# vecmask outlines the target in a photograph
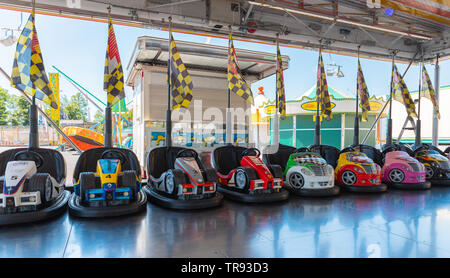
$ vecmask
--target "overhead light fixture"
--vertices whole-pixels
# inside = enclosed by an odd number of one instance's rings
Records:
[[[334,21],[340,23],[356,26],[367,29],[389,33],[397,35],[412,37],[417,39],[432,40],[432,38],[428,36],[418,34],[414,34],[403,31],[395,30],[388,28],[366,24],[344,19],[331,17],[331,16],[322,15],[305,11],[294,9],[276,6],[270,4],[251,1],[247,3],[254,5],[268,8],[281,11],[293,13],[309,17],[330,21]]]
[[[11,46],[15,43],[17,42],[17,37],[13,36],[15,35],[11,35],[3,39],[0,39],[0,43],[7,47]]]

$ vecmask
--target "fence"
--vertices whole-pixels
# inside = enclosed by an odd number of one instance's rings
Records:
[[[0,146],[17,146],[28,145],[29,139],[29,126],[0,126]],[[39,134],[39,141],[41,145],[58,145],[58,135],[53,128],[45,126],[38,126]]]

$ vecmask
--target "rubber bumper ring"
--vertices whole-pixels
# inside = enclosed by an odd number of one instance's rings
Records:
[[[282,189],[278,192],[262,194],[250,194],[238,192],[231,190],[219,185],[217,190],[224,195],[224,197],[234,201],[246,203],[265,203],[285,201],[289,198],[289,193],[286,189]]]
[[[335,196],[339,194],[340,190],[339,186],[335,186],[331,188],[319,189],[293,189],[291,186],[289,189],[290,193],[295,195],[307,197],[326,197]]]
[[[164,196],[153,190],[148,186],[144,186],[143,190],[147,195],[150,202],[163,207],[172,209],[181,210],[194,210],[211,208],[220,206],[223,201],[223,195],[217,192],[214,197],[204,199],[194,200],[183,200],[175,199]]]
[[[388,187],[387,186],[387,185],[383,183],[379,185],[363,186],[356,186],[338,185],[340,186],[345,190],[350,192],[365,193],[381,193],[386,192]]]
[[[21,224],[34,222],[41,221],[54,217],[61,214],[66,211],[67,204],[69,200],[71,193],[65,189],[62,194],[49,206],[45,208],[39,210],[27,212],[21,212],[6,214],[0,214],[0,226],[7,225]]]
[[[137,194],[137,199],[136,201],[126,205],[109,206],[99,207],[87,207],[80,204],[80,197],[73,192],[69,201],[69,213],[74,216],[78,217],[89,218],[94,218],[113,217],[126,215],[133,214],[140,212],[146,209],[147,197],[142,191]]]
[[[431,182],[432,186],[450,186],[450,179],[430,179],[429,181]]]
[[[388,186],[394,188],[394,189],[405,190],[427,190],[431,188],[431,182],[429,181],[425,181],[427,182],[417,183],[388,183]]]

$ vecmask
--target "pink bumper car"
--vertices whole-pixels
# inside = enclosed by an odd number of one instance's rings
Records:
[[[428,189],[431,187],[431,183],[426,180],[426,170],[424,165],[404,151],[399,150],[395,145],[386,148],[383,152],[383,159],[384,163],[382,166],[382,181],[391,186],[398,189],[404,189],[419,190]]]

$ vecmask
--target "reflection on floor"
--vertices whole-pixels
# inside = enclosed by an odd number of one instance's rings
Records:
[[[310,199],[293,197],[287,202],[269,205],[246,205],[226,201],[221,208],[197,212],[181,212],[168,210],[149,204],[146,213],[127,217],[97,220],[88,220],[73,218],[66,214],[58,218],[42,223],[0,228],[0,257],[450,257],[450,188],[435,188],[428,191],[418,192],[393,191],[379,195],[362,195],[345,193],[335,198],[323,199]]]

